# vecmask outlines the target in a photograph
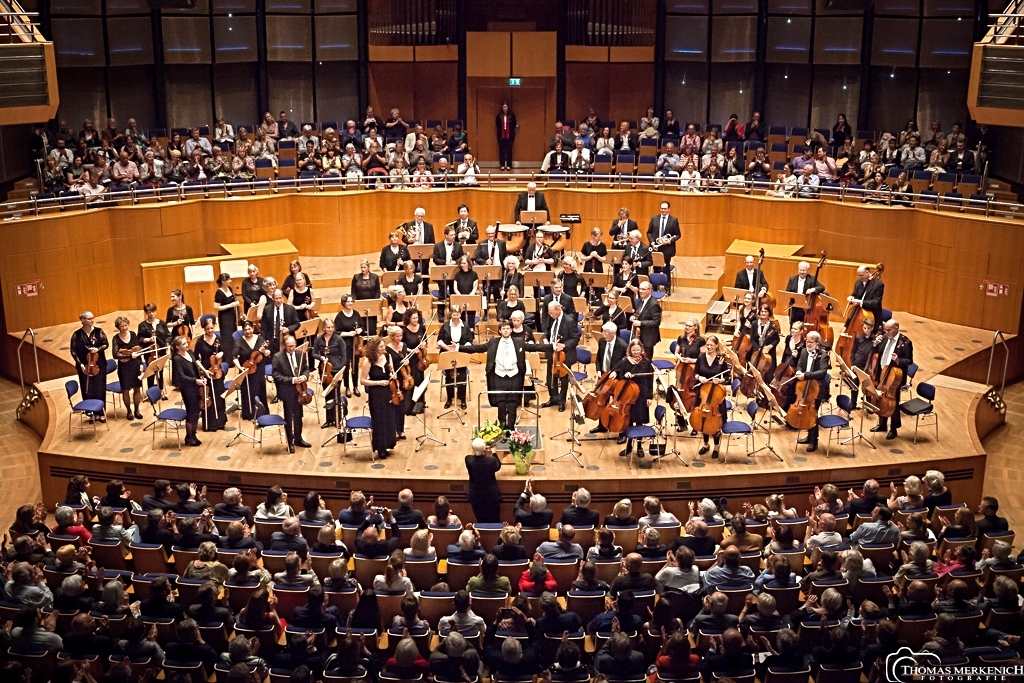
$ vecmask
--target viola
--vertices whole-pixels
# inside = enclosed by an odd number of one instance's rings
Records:
[[[304,379],[295,383],[294,386],[298,394],[297,400],[300,405],[306,405],[312,402],[313,396],[308,390],[308,379]],[[299,370],[300,377],[305,374],[302,370],[306,357],[304,353],[300,355]]]
[[[399,405],[403,403],[404,399],[404,392],[402,388],[402,381],[399,375],[397,373],[389,379],[390,398],[392,405]]]
[[[851,363],[851,356],[855,339],[862,329],[863,321],[869,316],[858,303],[850,303],[847,310],[843,329],[836,344],[835,351],[849,367]],[[868,283],[878,278],[884,270],[884,264],[878,263],[876,269],[868,276]]]
[[[418,358],[417,362],[418,364],[418,368],[421,372],[425,371],[428,365],[427,355],[427,351],[425,346],[421,346],[416,353]]]
[[[607,404],[609,396],[613,387],[614,380],[609,379],[611,374],[610,372],[604,372],[595,384],[593,390],[587,393],[583,399],[584,414],[586,418],[594,420],[600,420],[602,410]]]
[[[786,420],[790,426],[802,431],[810,430],[817,424],[817,401],[820,391],[820,380],[799,379],[795,387],[796,399],[787,412]]]
[[[181,317],[179,317],[179,322],[173,325],[172,332],[174,336],[184,336],[191,341],[192,337],[192,327]]]
[[[700,404],[694,408],[690,415],[690,428],[711,437],[721,431],[723,423],[720,407],[727,397],[727,391],[725,385],[715,383],[711,380],[707,380],[700,387],[699,392]]]
[[[406,364],[399,369],[399,377],[401,380],[403,390],[407,391],[415,386],[415,381],[411,373],[410,367]]]
[[[210,390],[209,380],[202,388],[200,399],[200,408],[205,409],[210,408],[213,404],[213,394]]]
[[[139,345],[131,347],[122,347],[118,349],[117,354],[118,360],[122,362],[128,362],[136,358],[140,355],[142,350]]]
[[[86,360],[84,374],[90,377],[99,375],[99,353],[94,351],[88,351],[86,355]]]
[[[359,359],[364,357],[364,338],[360,335],[356,335],[352,337],[353,341],[353,359]]]
[[[265,341],[258,349],[257,349],[252,352],[249,359],[243,364],[246,374],[254,374],[257,368],[262,361],[269,356],[269,342]]]
[[[616,379],[611,382],[612,386],[607,403],[601,411],[600,423],[611,432],[622,432],[629,423],[629,415],[631,407],[640,397],[640,389],[637,383],[626,379]]]
[[[555,351],[552,355],[552,364],[551,373],[553,377],[567,377],[569,372],[565,364],[565,352],[564,351]]]

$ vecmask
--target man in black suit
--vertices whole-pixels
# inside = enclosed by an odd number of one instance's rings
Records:
[[[280,342],[282,334],[293,335],[300,325],[298,315],[294,307],[286,303],[282,290],[276,289],[273,295],[273,306],[265,306],[261,323],[264,337],[269,342],[271,353],[276,354],[281,350]]]
[[[671,261],[676,252],[676,242],[682,237],[677,217],[670,215],[670,202],[662,201],[660,205],[660,212],[658,216],[654,216],[650,219],[647,231],[648,240],[653,252],[654,246],[660,239],[666,242],[656,249],[664,255],[665,266],[657,268],[657,272],[667,274],[669,278],[665,286],[666,293],[671,293],[671,280],[670,269]]]
[[[745,268],[736,274],[734,288],[739,289],[744,289],[755,293],[756,296],[761,296],[769,290],[769,285],[762,269],[757,267],[755,259],[752,255],[748,255],[745,259]]]
[[[629,233],[639,230],[637,222],[629,217],[630,213],[628,208],[622,207],[618,212],[618,218],[613,221],[609,229],[609,235],[613,241],[613,248],[615,248],[617,243],[620,245],[626,243]]]
[[[436,243],[432,224],[425,222],[425,210],[417,207],[414,212],[414,220],[402,225],[405,232],[404,243],[408,245],[418,244],[423,245]],[[418,270],[423,278],[423,294],[430,294],[429,266],[430,260],[422,260],[418,262]]]
[[[154,494],[145,494],[143,498],[142,509],[147,512],[154,509],[167,510],[173,509],[175,503],[168,499],[172,492],[172,488],[169,480],[163,479],[159,479],[155,481],[153,486]]]
[[[498,423],[509,429],[515,429],[518,407],[524,403],[524,388],[527,375],[532,374],[525,353],[548,350],[551,346],[542,344],[538,345],[524,339],[512,337],[511,323],[506,319],[499,323],[499,336],[491,338],[486,344],[464,345],[459,350],[469,353],[487,352],[485,370],[488,392],[510,392],[508,393],[488,393],[489,404],[498,409]]]
[[[382,250],[379,261],[379,267],[384,271],[402,271],[404,262],[410,260],[410,256],[408,248],[400,242],[400,234],[396,231],[392,231],[389,235],[389,245],[385,246]]]
[[[460,305],[453,305],[448,309],[449,320],[444,323],[438,333],[437,344],[439,353],[458,351],[462,351],[464,346],[472,343],[474,335],[473,327],[465,323],[462,318],[462,311]],[[465,411],[467,407],[466,401],[468,374],[468,368],[459,368],[455,370],[448,368],[442,368],[443,374],[442,384],[446,392],[445,410],[451,407],[456,394],[460,403],[459,408]]]
[[[546,329],[548,324],[548,307],[552,301],[558,302],[569,320],[577,320],[578,318],[574,303],[572,297],[564,292],[564,285],[561,279],[555,278],[552,282],[551,292],[543,297],[540,308],[541,320],[541,329]]]
[[[272,535],[271,550],[284,550],[296,553],[304,562],[307,556],[309,548],[307,542],[301,533],[301,521],[296,517],[290,517],[282,521],[281,527],[281,531],[275,531]]]
[[[547,215],[546,222],[550,220],[549,210],[543,194],[536,191],[537,186],[535,182],[530,182],[527,186],[527,192],[519,194],[514,209],[514,219],[516,224],[520,224],[520,219],[522,211],[544,211]]]
[[[789,278],[785,291],[794,292],[801,294],[820,293],[824,292],[825,288],[814,276],[809,274],[810,263],[802,260],[798,265],[798,274]],[[790,309],[790,323],[804,320],[806,311],[802,308],[794,305]],[[780,305],[786,306],[790,305],[790,301],[779,301]]]
[[[479,237],[478,226],[477,222],[469,218],[469,211],[467,205],[461,204],[458,208],[459,219],[454,224],[456,231],[456,239],[463,244],[477,244]]]
[[[857,270],[857,279],[851,296],[847,297],[847,301],[852,304],[859,304],[862,310],[870,314],[874,322],[873,335],[882,327],[882,301],[884,293],[884,284],[879,278],[872,279],[872,270],[866,266],[860,266]]]
[[[445,228],[443,240],[435,244],[432,257],[432,264],[439,266],[452,265],[458,262],[464,253],[462,245],[456,241],[456,229],[453,225]],[[444,315],[444,303],[448,297],[451,285],[444,280],[438,282],[440,304],[438,308],[438,315]]]
[[[360,525],[356,533],[355,550],[357,554],[372,558],[388,557],[393,551],[403,547],[402,534],[400,526],[393,516],[391,510],[384,508],[379,508],[374,510]],[[385,524],[390,526],[387,540],[381,540],[378,529]]]
[[[975,165],[974,153],[970,150],[966,148],[966,143],[962,140],[958,140],[954,149],[950,151],[949,158],[945,166],[947,172],[968,173],[973,173]]]
[[[877,386],[884,380],[890,367],[897,368],[902,371],[905,379],[908,368],[913,362],[913,346],[911,340],[906,336],[901,334],[899,323],[893,319],[883,323],[883,334],[878,335],[873,344],[871,354],[878,352],[879,356],[873,380]],[[871,432],[885,432],[889,426],[886,439],[891,440],[896,438],[898,429],[902,426],[901,414],[898,405],[892,415],[890,426],[888,418],[880,416],[877,426],[872,428]]]
[[[867,515],[871,514],[875,507],[881,504],[886,506],[887,498],[878,496],[879,486],[878,480],[870,479],[865,481],[862,489],[862,493],[859,497],[855,495],[853,489],[849,489],[846,508],[852,523],[854,515]]]
[[[798,358],[796,369],[796,380],[818,381],[820,386],[819,393],[814,406],[815,415],[819,405],[829,398],[829,380],[828,371],[830,363],[827,350],[820,345],[820,336],[816,331],[807,333],[805,345]],[[807,452],[813,452],[817,450],[818,440],[818,428],[816,423],[807,433],[806,437],[798,440],[797,444],[807,444]]]
[[[600,513],[596,510],[590,510],[591,494],[587,489],[581,487],[573,493],[570,506],[563,509],[559,524],[571,525],[577,528],[589,526],[597,527],[600,523]]]
[[[645,281],[639,285],[640,296],[633,303],[634,312],[631,318],[632,326],[638,330],[637,334],[648,359],[652,359],[655,345],[661,340],[660,329],[662,318],[662,309],[659,303],[653,296],[653,292],[650,283]]]
[[[489,266],[493,265],[502,266],[508,254],[506,241],[497,238],[497,228],[493,225],[486,227],[486,240],[477,244],[474,254],[474,263],[479,266]],[[501,299],[502,278],[490,282],[489,293],[496,303]]]
[[[628,344],[618,333],[618,327],[615,322],[608,321],[602,327],[601,337],[598,343],[597,352],[593,358],[598,377],[614,369],[625,356]],[[599,424],[589,431],[594,434],[603,433],[609,431],[603,425]]]
[[[558,404],[559,412],[564,412],[567,392],[569,382],[568,377],[557,377],[552,374],[552,360],[554,352],[565,351],[565,357],[564,365],[567,369],[577,362],[577,353],[576,349],[579,342],[579,333],[575,315],[571,316],[566,315],[561,304],[553,300],[548,306],[548,319],[544,334],[545,343],[551,345],[551,349],[547,353],[547,384],[549,391],[549,400],[540,407],[550,407]]]
[[[219,517],[236,518],[242,518],[251,528],[254,524],[254,520],[253,513],[250,507],[242,504],[242,492],[236,487],[230,487],[224,491],[222,498],[223,502],[219,503],[214,506],[214,514]]]
[[[628,234],[628,242],[624,250],[624,260],[632,260],[634,272],[638,275],[648,275],[653,262],[650,248],[641,241],[641,234],[637,229]]]
[[[632,132],[628,121],[621,121],[619,130],[615,133],[615,153],[616,157],[620,154],[635,154],[638,149],[638,137],[636,133]]]
[[[295,338],[289,335],[285,340],[284,350],[274,355],[272,362],[273,376],[278,395],[284,406],[285,430],[290,454],[294,452],[295,446],[309,448],[310,444],[302,439],[302,423],[303,407],[298,401],[298,392],[295,386],[297,382],[306,380],[309,374],[305,354],[300,354],[295,351],[296,345]]]
[[[983,516],[976,520],[978,531],[978,540],[979,544],[984,541],[983,536],[989,533],[1010,530],[1006,519],[997,515],[999,504],[997,498],[990,496],[984,496],[976,512]]]

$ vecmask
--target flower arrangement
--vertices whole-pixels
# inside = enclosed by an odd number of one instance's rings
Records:
[[[500,424],[487,420],[473,431],[474,438],[481,438],[489,446],[494,446],[497,442],[501,440],[504,435],[505,431]]]
[[[512,431],[506,436],[508,443],[510,452],[514,461],[516,472],[519,476],[527,474],[534,452],[533,441],[532,435],[526,432],[520,431]]]

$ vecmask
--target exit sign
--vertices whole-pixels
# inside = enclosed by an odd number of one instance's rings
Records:
[[[521,85],[521,78],[517,78],[511,77],[509,79],[509,85],[513,87],[517,87]]]

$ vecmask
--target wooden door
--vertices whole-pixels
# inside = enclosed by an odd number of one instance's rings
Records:
[[[478,161],[496,164],[498,157],[498,149],[494,123],[495,117],[503,102],[511,102],[511,87],[505,86],[476,86],[475,91],[475,107],[471,108],[470,115],[473,119],[473,129],[477,139],[471,142],[471,148],[476,155]]]
[[[513,160],[523,163],[534,164],[539,168],[548,149],[547,142],[554,116],[554,111],[548,111],[548,86],[524,86],[511,89],[512,95],[512,107],[515,112],[519,129],[516,138],[513,153]]]

